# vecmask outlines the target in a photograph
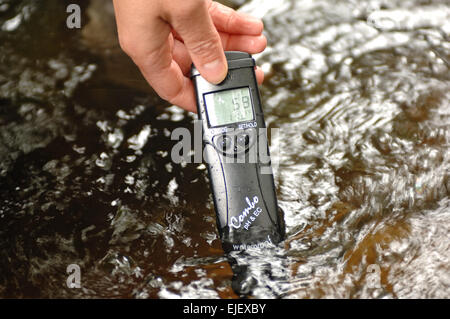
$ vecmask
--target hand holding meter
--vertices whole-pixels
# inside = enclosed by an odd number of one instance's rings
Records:
[[[208,168],[216,213],[218,229],[222,240],[224,251],[241,250],[250,247],[262,247],[280,242],[283,238],[285,233],[283,217],[278,207],[268,148],[266,129],[254,68],[256,63],[249,53],[231,51],[225,53],[228,64],[228,73],[226,79],[218,85],[211,84],[203,78],[193,65],[191,75],[195,87],[199,120],[202,120],[204,153]]]

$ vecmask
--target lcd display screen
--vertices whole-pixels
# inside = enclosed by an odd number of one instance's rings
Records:
[[[254,115],[249,87],[247,87],[232,89],[210,93],[204,95],[208,120],[211,127],[220,126],[235,123],[246,121],[254,120]]]

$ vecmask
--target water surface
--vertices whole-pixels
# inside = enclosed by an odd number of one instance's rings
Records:
[[[268,49],[256,58],[267,74],[261,92],[268,126],[280,129],[271,146],[279,202],[284,211],[288,238],[272,252],[250,251],[226,256],[220,246],[205,165],[172,163],[170,131],[182,126],[192,130],[195,117],[159,99],[146,85],[128,58],[118,48],[107,0],[83,4],[83,29],[70,31],[65,25],[67,1],[0,1],[0,297],[131,298],[235,298],[242,296],[261,298],[442,298],[450,297],[450,151],[450,72],[450,9],[446,1],[231,1],[232,6],[264,18]],[[81,289],[68,289],[66,266],[77,263],[81,270]]]

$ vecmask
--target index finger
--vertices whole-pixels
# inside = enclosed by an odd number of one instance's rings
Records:
[[[214,24],[218,31],[234,34],[259,35],[262,33],[264,27],[263,23],[260,19],[251,16],[244,13],[238,12],[228,7],[216,2],[211,2],[209,8],[209,12]]]

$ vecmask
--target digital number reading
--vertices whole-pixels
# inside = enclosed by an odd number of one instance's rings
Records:
[[[209,122],[211,127],[252,120],[254,119],[252,106],[249,88],[247,87],[242,88],[227,90],[205,94],[205,99],[207,114]]]

